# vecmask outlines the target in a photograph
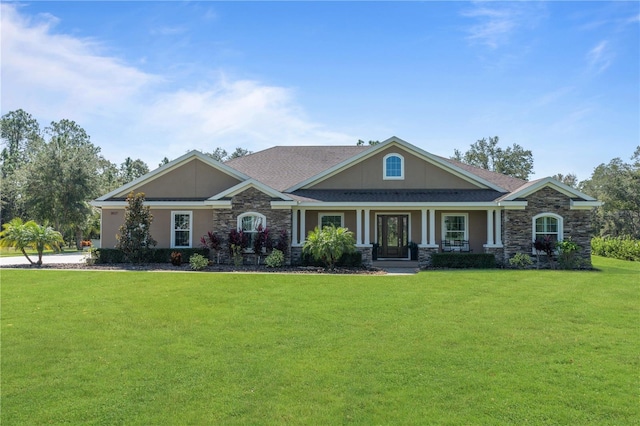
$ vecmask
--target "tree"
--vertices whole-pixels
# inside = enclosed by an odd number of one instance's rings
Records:
[[[101,186],[100,171],[105,160],[99,156],[100,149],[92,144],[89,137],[82,127],[69,119],[51,123],[46,132],[50,139],[36,151],[25,168],[28,177],[24,189],[25,203],[29,216],[39,221],[52,223],[55,228],[75,237],[77,249],[81,246],[82,230],[93,210],[88,202],[100,194]]]
[[[533,171],[533,156],[531,150],[525,150],[519,145],[514,143],[512,146],[505,149],[498,147],[499,137],[494,137],[484,138],[471,145],[471,148],[463,154],[456,149],[452,158],[461,162],[488,170],[522,179],[527,180]]]
[[[125,184],[134,180],[139,177],[144,175],[149,172],[149,169],[146,163],[145,163],[140,159],[133,160],[129,157],[127,157],[124,162],[120,165],[119,174],[121,184]]]
[[[251,151],[239,147],[226,159],[229,160],[245,156],[253,153]]]
[[[33,221],[24,222],[19,218],[13,218],[10,222],[3,224],[3,230],[0,234],[0,247],[13,247],[21,252],[31,264],[41,265],[43,252],[46,248],[59,250],[59,244],[63,242],[63,238],[61,234],[50,227],[39,225]],[[25,248],[34,248],[38,254],[38,258],[37,262],[32,261],[26,252]]]
[[[310,232],[303,248],[304,253],[310,255],[317,261],[322,261],[330,269],[334,269],[335,265],[345,253],[351,253],[355,251],[355,240],[352,232],[346,228],[340,227],[336,227],[332,224],[331,226],[326,226],[320,231],[317,226],[314,231]]]
[[[369,140],[368,143],[368,145],[373,146],[380,144],[380,141]],[[359,139],[356,145],[358,146],[362,146],[365,145],[365,141]]]
[[[3,224],[14,217],[24,217],[26,213],[22,192],[27,175],[22,171],[29,158],[29,153],[36,149],[41,142],[41,134],[38,122],[28,113],[20,109],[3,115],[0,121],[1,125],[0,136],[4,147],[0,153],[0,177],[2,181],[2,190],[0,196],[0,219]]]
[[[144,206],[145,194],[141,193],[134,194],[133,191],[128,194],[127,200],[127,206],[125,206],[125,222],[119,229],[119,233],[116,237],[118,241],[116,247],[124,252],[129,261],[136,263],[140,263],[148,260],[151,249],[158,243],[151,237],[150,228],[153,218],[149,206]]]
[[[169,163],[171,161],[168,159],[169,158],[165,156],[161,162],[159,163],[158,167],[162,167],[164,165]]]
[[[205,154],[210,156],[211,157],[215,160],[221,162],[226,161],[227,157],[227,151],[219,147],[217,147],[213,152],[209,153],[205,153]]]
[[[579,184],[577,177],[574,173],[570,173],[566,175],[564,175],[560,173],[551,176],[555,179],[573,188],[578,188],[578,184]]]
[[[603,163],[596,167],[590,178],[580,183],[580,189],[587,194],[605,203],[601,206],[594,210],[593,219],[595,227],[600,235],[614,237],[627,235],[640,240],[640,145],[635,151],[632,157],[633,163],[625,163],[621,158],[614,158],[607,164]]]

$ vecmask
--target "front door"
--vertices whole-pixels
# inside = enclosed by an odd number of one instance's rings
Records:
[[[377,233],[379,248],[379,257],[384,258],[408,258],[408,215],[379,215],[377,218]]]

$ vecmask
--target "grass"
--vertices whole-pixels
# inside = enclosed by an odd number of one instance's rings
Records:
[[[2,270],[2,407],[0,422],[4,424],[405,424],[541,424],[622,425],[639,423],[640,264],[594,257],[599,272],[533,271],[430,271],[411,276],[358,276]]]
[[[0,257],[24,257],[23,253],[19,250],[12,247],[0,247]],[[35,261],[38,255],[36,249],[24,249],[31,258]],[[75,247],[71,248],[62,248],[62,253],[67,252],[79,252]],[[49,249],[43,251],[43,255],[54,254],[56,253],[56,251]],[[35,259],[32,257],[35,256]]]

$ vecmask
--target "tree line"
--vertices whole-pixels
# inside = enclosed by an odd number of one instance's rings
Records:
[[[99,214],[88,202],[149,172],[149,167],[141,160],[128,157],[119,166],[100,155],[101,148],[92,143],[90,137],[82,127],[73,121],[62,119],[43,128],[29,113],[19,109],[1,116],[1,129],[0,176],[2,180],[2,190],[0,194],[0,222],[4,224],[15,218],[35,221],[49,225],[62,233],[66,241],[75,241],[78,248],[82,239],[99,235]],[[617,158],[597,166],[589,179],[579,182],[574,174],[558,174],[553,177],[606,203],[593,212],[594,235],[628,236],[640,239],[640,148],[638,146],[629,163]],[[472,165],[527,180],[533,171],[533,153],[517,144],[504,148],[498,146],[500,139],[496,136],[478,140],[464,153],[456,150],[451,158]],[[238,148],[230,154],[221,147],[205,153],[218,161],[225,161],[251,154],[248,149]],[[367,145],[378,145],[380,141],[369,141]],[[159,167],[171,161],[165,157]],[[359,140],[357,145],[364,145],[365,141]]]

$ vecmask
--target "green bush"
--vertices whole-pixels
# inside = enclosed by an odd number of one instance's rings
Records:
[[[525,269],[533,265],[533,262],[530,255],[523,253],[518,253],[509,259],[509,265],[513,267],[519,269]]]
[[[284,254],[283,252],[277,249],[275,249],[266,257],[264,262],[267,267],[272,268],[278,268],[283,266],[285,261]]]
[[[362,252],[357,251],[350,253],[344,253],[340,258],[335,264],[335,266],[340,267],[362,267]],[[305,266],[326,267],[325,263],[321,260],[317,260],[309,253],[302,253],[301,260],[301,265]]]
[[[591,241],[592,254],[600,256],[613,258],[623,260],[640,261],[640,240],[633,239],[629,236],[621,236],[619,237],[594,237]]]
[[[189,260],[189,263],[192,270],[200,271],[207,267],[209,262],[207,258],[201,255],[196,253],[191,256]]]
[[[433,253],[431,259],[431,266],[437,268],[468,268],[489,269],[496,267],[495,255],[491,254],[481,253],[477,254],[473,253]]]
[[[343,227],[337,227],[333,224],[330,226],[326,226],[320,230],[317,226],[313,231],[309,233],[302,252],[311,255],[317,261],[321,261],[328,269],[333,269],[344,254],[356,252],[355,243],[355,239],[352,232]]]

